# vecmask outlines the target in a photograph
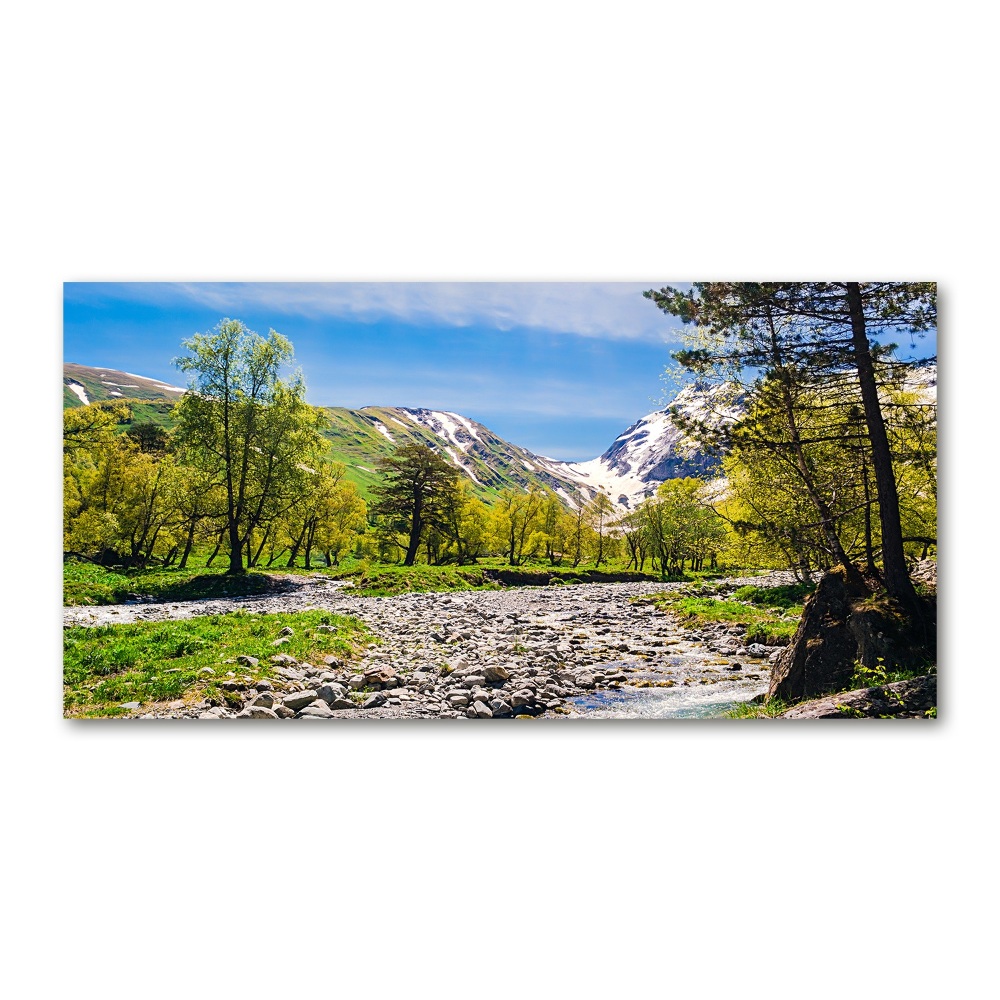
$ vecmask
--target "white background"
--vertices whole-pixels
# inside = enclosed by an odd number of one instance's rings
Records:
[[[995,35],[967,3],[551,4],[43,4],[5,8],[0,29],[3,98],[3,319],[6,326],[3,683],[5,977],[15,996],[262,996],[311,988],[350,995],[795,996],[981,995],[995,894],[995,592],[983,574],[994,558],[993,497],[996,319]],[[941,283],[942,691],[936,724],[728,724],[235,726],[83,724],[60,719],[59,475],[61,290],[63,280],[630,279],[655,273],[665,281],[762,277],[936,279]]]

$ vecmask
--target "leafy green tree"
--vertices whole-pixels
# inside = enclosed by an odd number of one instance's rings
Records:
[[[299,372],[282,380],[280,370],[292,361],[292,344],[272,329],[265,339],[238,320],[223,319],[212,334],[197,334],[182,343],[188,352],[174,363],[189,376],[190,390],[177,405],[178,440],[205,470],[218,471],[225,494],[225,531],[229,547],[229,574],[244,573],[244,548],[251,559],[250,540],[264,519],[293,504],[306,485],[305,463],[314,459],[321,446],[315,411],[304,402],[305,387]]]
[[[525,491],[506,488],[501,491],[494,505],[492,514],[494,539],[500,550],[504,552],[510,565],[520,565],[535,548],[544,543],[540,533],[544,525],[545,491],[532,487]]]
[[[446,510],[441,532],[445,540],[444,551],[440,558],[457,561],[459,565],[473,563],[483,552],[487,541],[490,512],[484,503],[474,496],[467,480],[459,483],[453,503]]]
[[[661,484],[656,495],[642,502],[642,518],[650,551],[660,567],[661,577],[682,574],[688,561],[694,570],[701,569],[706,558],[714,562],[714,555],[724,546],[726,537],[725,526],[708,501],[705,483],[694,478],[669,479]]]
[[[167,450],[169,439],[166,429],[149,421],[133,423],[126,432],[127,436],[132,439],[143,452],[155,454],[162,454]]]
[[[64,453],[71,454],[82,448],[87,448],[104,441],[112,439],[117,433],[117,426],[131,419],[131,411],[125,403],[94,403],[80,407],[63,410],[63,433]]]
[[[615,509],[613,504],[605,493],[598,491],[586,508],[586,518],[596,541],[595,550],[595,568],[599,568],[604,559],[608,538],[608,529],[614,519]]]
[[[645,564],[649,551],[649,533],[647,525],[647,506],[642,502],[638,506],[617,517],[612,523],[613,528],[619,533],[628,554],[629,558],[626,568],[633,568],[643,573]]]
[[[884,580],[887,592],[908,607],[917,608],[917,599],[906,566],[893,459],[879,393],[878,362],[887,362],[891,351],[874,338],[895,332],[919,334],[936,326],[936,285],[924,282],[709,282],[696,284],[691,292],[668,287],[644,292],[659,308],[697,326],[697,334],[688,348],[674,355],[681,364],[700,373],[725,367],[732,376],[751,368],[791,385],[805,378],[832,381],[846,377],[853,379],[860,393],[867,434],[870,462],[878,498]],[[858,574],[832,531],[832,513],[817,507],[828,543],[850,573]],[[788,433],[797,434],[791,421]],[[824,500],[816,493],[812,502]]]
[[[378,467],[383,479],[372,488],[373,499],[371,513],[393,531],[406,535],[406,545],[403,566],[413,566],[422,536],[429,527],[443,532],[456,501],[458,474],[455,468],[430,448],[422,444],[410,443],[398,447],[394,452],[380,460]]]

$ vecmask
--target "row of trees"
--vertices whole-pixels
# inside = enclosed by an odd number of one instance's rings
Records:
[[[185,565],[196,544],[212,546],[211,562],[221,551],[232,574],[260,564],[306,562],[320,554],[332,564],[351,548],[390,562],[469,563],[485,555],[502,555],[511,566],[542,557],[554,565],[618,561],[667,575],[712,564],[723,554],[744,564],[778,562],[803,571],[842,563],[851,572],[880,569],[892,595],[907,601],[906,555],[936,540],[936,409],[913,392],[911,374],[874,335],[901,329],[919,333],[935,323],[935,286],[893,283],[702,283],[688,291],[666,288],[646,293],[659,307],[693,325],[695,332],[677,360],[703,378],[744,382],[750,402],[746,417],[734,426],[687,424],[705,448],[721,447],[728,490],[712,498],[697,480],[668,480],[652,498],[622,515],[603,494],[571,511],[550,490],[502,491],[490,506],[477,499],[453,466],[424,445],[403,445],[382,462],[370,510],[338,464],[324,461],[321,412],[307,404],[301,375],[281,376],[293,357],[290,343],[272,330],[264,339],[232,319],[183,343],[188,352],[176,362],[190,377],[190,390],[176,408],[177,428],[170,435],[151,425],[134,426],[123,436],[116,429],[128,416],[122,403],[66,411],[65,550],[98,559],[104,553],[133,566],[153,559]]]
[[[472,495],[455,468],[426,446],[416,444],[401,446],[379,466],[383,475],[372,508],[382,558],[412,566],[421,552],[428,563],[448,562],[469,563],[487,554],[500,554],[514,567],[530,559],[544,558],[552,565],[602,564],[627,560],[627,566],[643,572],[648,562],[664,576],[715,564],[719,553],[727,547],[729,534],[724,521],[712,508],[705,483],[692,478],[663,482],[657,494],[623,515],[600,491],[588,502],[569,510],[552,491],[533,488],[522,491],[503,489],[490,508]]]
[[[192,375],[190,388],[176,408],[177,428],[169,434],[151,425],[137,425],[118,435],[117,426],[131,418],[125,404],[83,407],[64,414],[64,550],[83,556],[135,565],[155,560],[185,566],[195,544],[212,545],[209,563],[224,551],[232,574],[264,562],[269,566],[284,558],[291,567],[301,555],[308,568],[315,552],[334,564],[366,525],[366,507],[354,484],[345,479],[342,464],[323,461],[322,412],[306,404],[301,375],[281,379],[279,370],[291,360],[291,344],[272,330],[266,339],[250,331],[240,321],[224,320],[212,335],[197,334],[183,344],[189,352],[176,363]]]
[[[209,566],[221,554],[234,574],[259,565],[311,566],[317,556],[334,566],[349,549],[390,562],[470,563],[486,555],[499,555],[515,566],[539,557],[554,565],[602,564],[624,558],[641,571],[649,561],[666,573],[716,554],[721,523],[695,498],[697,483],[667,484],[663,495],[622,519],[604,494],[570,511],[551,490],[502,490],[489,507],[474,495],[454,467],[425,445],[406,444],[382,461],[370,510],[340,463],[325,462],[321,411],[306,404],[301,375],[281,376],[293,356],[290,343],[274,331],[262,338],[235,320],[223,320],[212,334],[198,334],[183,343],[188,352],[175,363],[190,376],[190,388],[176,408],[176,428],[170,433],[152,424],[134,424],[122,435],[118,429],[132,418],[126,404],[100,404],[64,412],[64,550],[86,558],[134,566],[154,561],[184,568],[196,546],[207,550]]]

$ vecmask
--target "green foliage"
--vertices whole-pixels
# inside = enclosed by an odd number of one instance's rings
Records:
[[[751,405],[745,418],[723,435],[731,449],[726,470],[730,483],[730,521],[744,531],[757,533],[793,567],[844,565],[856,577],[855,561],[871,564],[880,552],[886,589],[910,608],[916,600],[905,566],[904,518],[915,515],[925,528],[915,537],[925,546],[934,541],[930,523],[937,518],[929,502],[917,503],[908,514],[900,496],[900,468],[919,470],[925,482],[914,493],[925,500],[935,495],[931,437],[924,433],[916,458],[900,440],[893,441],[890,394],[908,367],[877,342],[878,335],[902,330],[914,335],[936,327],[936,284],[925,282],[700,282],[689,291],[668,287],[643,293],[664,311],[695,327],[684,350],[673,355],[680,365],[705,377],[740,383],[749,370]],[[697,437],[708,439],[716,428],[696,419],[684,428]],[[910,442],[919,441],[926,425],[909,427]]]
[[[743,626],[746,630],[745,639],[746,643],[759,643],[765,645],[786,645],[795,633],[803,610],[802,606],[790,605],[777,611],[763,608],[741,600],[723,600],[709,596],[692,595],[675,592],[666,592],[652,597],[659,609],[679,615],[687,626],[694,628],[709,623],[723,623],[734,626]]]
[[[733,708],[726,712],[724,717],[738,719],[771,718],[779,717],[792,706],[782,700],[776,698],[765,702],[746,701],[737,703]]]
[[[403,564],[411,567],[416,559],[418,548],[427,531],[446,534],[455,507],[461,502],[457,470],[430,448],[420,444],[409,444],[401,446],[380,461],[378,468],[383,480],[371,490],[375,498],[371,508],[372,516],[382,521],[383,536],[388,542],[395,533],[406,540],[397,543],[404,553]]]
[[[192,464],[216,474],[225,491],[225,532],[229,550],[229,573],[244,573],[244,553],[252,566],[265,542],[269,526],[277,517],[302,500],[309,488],[309,480],[322,452],[318,411],[305,403],[305,384],[298,371],[286,379],[280,377],[281,370],[292,361],[292,345],[272,329],[266,339],[245,327],[239,320],[223,319],[211,335],[197,334],[182,343],[189,353],[175,360],[180,369],[190,374],[191,388],[177,408],[179,445],[191,456]]]
[[[867,668],[863,663],[856,661],[854,665],[854,671],[850,682],[845,690],[879,687],[920,676],[934,671],[933,667],[929,668],[925,665],[921,665],[910,668],[898,668],[890,669],[887,665],[884,657],[879,656],[875,665]]]
[[[97,565],[70,560],[64,564],[63,582],[64,604],[68,606],[109,604],[120,603],[132,588],[130,579],[125,575],[109,571]]]
[[[242,613],[201,617],[181,621],[99,626],[64,630],[64,711],[67,716],[109,716],[123,713],[121,702],[139,701],[145,711],[153,704],[183,698],[187,703],[210,697],[221,704],[226,694],[219,686],[230,670],[251,683],[274,676],[268,658],[276,653],[272,643],[284,626],[293,627],[294,635],[280,650],[302,661],[327,655],[350,658],[371,639],[360,621],[320,610],[293,614],[257,615]],[[256,668],[247,667],[231,662],[239,655],[249,655],[261,661]],[[331,625],[337,630],[333,633],[314,631],[318,625]]]
[[[787,609],[795,609],[795,613],[801,615],[802,611],[802,604],[805,598],[814,592],[816,584],[812,583],[765,587],[749,585],[738,588],[733,594],[734,600],[771,607]]]
[[[64,565],[64,604],[70,606],[103,605],[123,603],[137,593],[163,601],[193,600],[213,597],[246,596],[266,593],[274,589],[272,578],[265,573],[253,572],[238,578],[233,578],[220,569],[193,568],[186,570],[157,567],[124,571],[112,571],[93,564],[69,560]]]

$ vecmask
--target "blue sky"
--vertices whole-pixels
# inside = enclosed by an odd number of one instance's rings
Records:
[[[290,339],[306,379],[308,399],[314,404],[354,407],[376,404],[451,410],[478,420],[498,434],[537,453],[566,460],[584,460],[600,455],[629,424],[663,404],[661,375],[677,345],[677,325],[640,294],[664,281],[640,283],[339,283],[335,284],[67,283],[64,287],[64,360],[116,368],[185,385],[171,360],[182,352],[181,341],[196,332],[209,332],[223,317],[238,318],[262,335],[272,328]]]
[[[648,282],[568,283],[69,283],[64,285],[64,361],[109,367],[185,385],[171,360],[182,353],[181,341],[196,332],[209,332],[224,317],[239,319],[263,335],[273,328],[291,340],[305,377],[309,402],[326,406],[398,405],[455,411],[479,421],[497,434],[536,453],[569,461],[596,458],[631,422],[666,404],[661,376],[679,342],[680,324],[642,297],[642,291],[668,282],[656,279]],[[933,352],[933,344],[918,343],[918,354]]]

